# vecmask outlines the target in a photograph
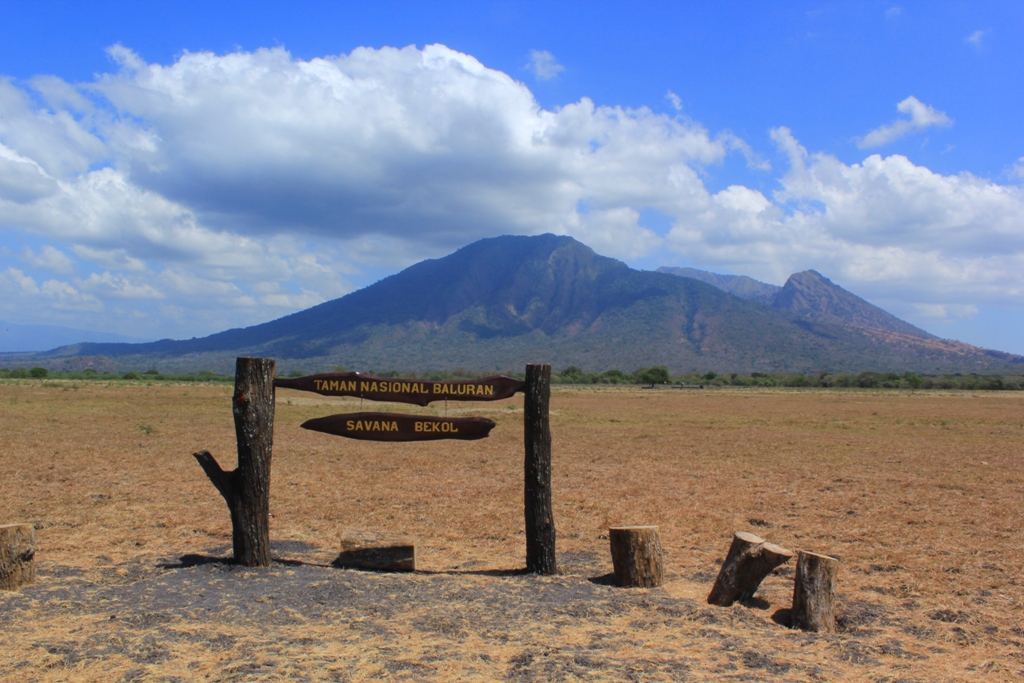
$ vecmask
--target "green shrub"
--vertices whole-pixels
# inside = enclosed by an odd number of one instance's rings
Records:
[[[559,375],[560,380],[565,383],[583,383],[588,381],[589,379],[581,368],[571,365],[564,369]]]
[[[138,372],[134,371],[130,371],[122,375],[122,379],[129,380],[139,380],[143,378]]]
[[[643,384],[664,384],[670,382],[670,377],[669,372],[666,366],[654,366],[649,368],[637,370],[634,374],[635,382]]]
[[[49,372],[46,368],[40,367],[32,367],[29,372],[30,377],[37,379],[42,379],[48,376]]]
[[[20,379],[29,378],[30,376],[29,370],[25,368],[17,368],[11,371],[10,376],[12,378]]]

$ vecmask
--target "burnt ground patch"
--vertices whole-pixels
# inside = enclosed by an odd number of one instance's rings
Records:
[[[106,666],[118,670],[113,680],[189,680],[212,670],[219,680],[367,680],[377,676],[398,680],[427,680],[454,677],[513,681],[608,680],[620,681],[697,680],[712,662],[716,670],[754,673],[759,679],[812,680],[820,665],[762,653],[758,643],[766,637],[782,642],[807,636],[791,633],[741,607],[723,610],[674,596],[667,589],[627,590],[591,581],[598,558],[567,555],[562,576],[540,577],[515,571],[383,573],[335,568],[300,558],[303,548],[291,547],[290,557],[263,570],[232,564],[218,547],[198,555],[211,561],[189,562],[189,556],[138,561],[79,573],[41,562],[38,583],[5,597],[0,619],[8,636],[31,639],[35,656],[20,663],[20,670],[59,674]],[[64,629],[18,629],[19,617],[28,615],[35,624],[63,625]]]

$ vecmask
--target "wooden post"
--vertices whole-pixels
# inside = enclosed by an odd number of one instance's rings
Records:
[[[613,527],[608,530],[616,585],[624,587],[659,587],[664,581],[663,552],[657,526],[633,526],[631,527]]]
[[[766,541],[752,533],[744,532],[736,532],[729,550],[712,590],[707,599],[710,605],[729,606],[738,600],[745,600],[752,597],[763,580],[773,569],[791,559],[793,555],[791,551]]]
[[[551,441],[549,417],[550,384],[551,366],[547,364],[528,364],[526,368],[524,412],[524,439],[525,443],[524,486],[526,548],[526,571],[549,575],[556,574],[555,528],[553,519],[551,489]]]
[[[25,585],[32,583],[35,577],[35,567],[34,562],[35,548],[34,527],[30,524],[13,524],[0,526],[0,590],[13,590]]]
[[[794,592],[792,612],[792,626],[806,631],[832,633],[836,631],[835,600],[835,585],[840,563],[839,559],[804,551],[799,551],[794,582]]]
[[[273,385],[275,361],[271,359],[239,357],[236,362],[236,374],[233,408],[238,454],[238,467],[230,472],[225,472],[207,450],[193,454],[211,481],[227,502],[232,520],[234,560],[243,565],[253,567],[270,566],[269,519],[269,497],[274,415],[274,389]]]

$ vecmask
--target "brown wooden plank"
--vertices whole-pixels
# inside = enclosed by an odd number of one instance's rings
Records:
[[[438,417],[375,412],[362,412],[358,413],[341,414],[312,419],[302,423],[302,428],[355,439],[378,441],[423,441],[445,439],[473,440],[486,438],[495,424],[492,420],[481,417]]]
[[[525,382],[504,376],[492,376],[474,380],[456,381],[418,380],[377,377],[357,372],[320,374],[297,378],[277,378],[274,382],[275,387],[296,389],[331,396],[349,396],[381,401],[408,403],[423,406],[437,400],[466,401],[488,401],[508,399],[524,387]]]

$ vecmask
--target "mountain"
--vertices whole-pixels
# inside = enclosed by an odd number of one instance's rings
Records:
[[[767,305],[771,305],[777,294],[782,288],[776,285],[765,283],[743,275],[738,276],[714,273],[687,267],[659,267],[656,272],[692,278],[705,282],[741,298]]]
[[[809,319],[833,322],[848,326],[880,330],[915,336],[927,339],[936,339],[932,335],[890,314],[836,285],[816,271],[809,270],[791,275],[770,304],[775,308],[788,311]]]
[[[42,351],[60,346],[81,342],[113,342],[136,343],[144,340],[123,335],[83,330],[59,326],[47,325],[17,324],[0,320],[0,352],[29,352]]]
[[[686,267],[661,267],[656,271],[700,280],[739,297],[793,313],[805,319],[835,323],[840,325],[893,332],[935,340],[934,336],[904,321],[836,285],[816,271],[810,270],[791,275],[783,287],[761,282],[750,277],[719,274]]]
[[[326,370],[338,364],[362,371],[465,369],[482,372],[520,370],[526,362],[551,362],[557,369],[574,364],[588,370],[666,365],[675,372],[712,370],[723,372],[910,370],[926,372],[983,372],[1024,367],[1022,357],[902,332],[842,324],[837,317],[803,315],[824,299],[794,282],[793,311],[748,301],[699,280],[662,273],[635,270],[566,236],[506,236],[478,241],[442,258],[423,261],[357,292],[264,324],[189,340],[164,340],[143,344],[77,344],[33,356],[53,369],[101,358],[126,369],[230,371],[237,355],[260,355],[279,359],[279,372]]]

